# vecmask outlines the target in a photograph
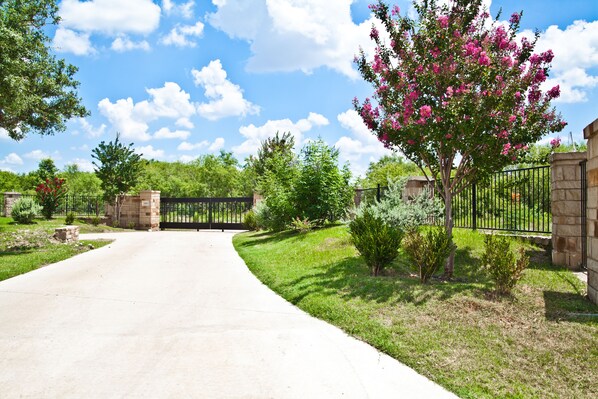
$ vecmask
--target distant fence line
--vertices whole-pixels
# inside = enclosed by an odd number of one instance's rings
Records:
[[[81,216],[85,217],[98,216],[104,211],[104,200],[99,196],[90,196],[71,194],[72,195],[67,195],[60,199],[59,205],[54,215],[59,216],[65,216],[71,212],[75,214],[75,216]],[[3,216],[6,216],[5,211],[5,196],[0,194],[0,208]],[[20,198],[31,198],[37,201],[37,196],[30,194],[22,194]]]

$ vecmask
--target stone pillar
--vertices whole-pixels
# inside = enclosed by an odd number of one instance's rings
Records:
[[[160,222],[160,191],[146,190],[148,191],[141,191],[139,197],[140,197],[139,210],[139,219],[138,228],[145,230],[158,231]]]
[[[4,195],[4,199],[3,214],[6,217],[11,217],[12,213],[11,213],[13,205],[21,196],[21,193],[15,192],[6,192],[2,195]]]
[[[263,196],[260,194],[254,191],[253,196],[253,207],[254,207],[260,202],[263,200]]]
[[[587,172],[587,237],[588,243],[587,248],[588,296],[591,301],[598,304],[598,118],[596,120],[584,128],[584,138],[588,140],[588,160],[586,168]]]
[[[551,200],[552,222],[552,264],[561,265],[574,270],[580,268],[582,262],[581,211],[581,169],[580,162],[586,159],[586,152],[573,152],[569,153],[556,153],[551,155]]]

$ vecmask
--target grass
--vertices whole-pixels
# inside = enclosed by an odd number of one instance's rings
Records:
[[[36,220],[33,224],[24,225],[16,224],[12,218],[0,217],[0,281],[34,270],[40,267],[60,261],[89,250],[101,247],[108,244],[110,240],[82,240],[77,243],[67,244],[54,242],[51,238],[55,228],[66,225],[63,217],[50,220]],[[116,229],[103,225],[95,226],[77,221],[75,224],[80,226],[80,232],[85,233],[114,231],[120,231],[124,229]]]
[[[309,313],[335,325],[404,363],[463,398],[598,398],[598,383],[592,372],[598,362],[598,318],[586,314],[598,314],[598,308],[585,298],[585,286],[571,272],[551,265],[545,251],[524,244],[533,261],[511,297],[499,299],[490,294],[492,286],[478,265],[483,249],[483,236],[475,232],[457,229],[454,235],[458,248],[456,260],[456,281],[447,283],[435,278],[429,285],[421,285],[410,269],[408,261],[402,253],[383,277],[371,278],[368,269],[351,244],[346,226],[338,226],[301,234],[289,232],[275,233],[242,233],[234,237],[235,247],[250,269],[259,279],[283,297]]]

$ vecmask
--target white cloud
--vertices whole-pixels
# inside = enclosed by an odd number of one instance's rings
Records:
[[[219,137],[215,139],[215,141],[211,143],[206,140],[196,143],[182,142],[177,148],[177,150],[182,151],[189,151],[200,150],[206,148],[211,152],[216,152],[223,148],[225,142],[224,138]]]
[[[148,132],[149,127],[148,123],[159,118],[168,118],[179,120],[182,118],[187,118],[195,113],[195,107],[190,101],[190,95],[180,88],[178,84],[171,82],[166,82],[162,88],[147,89],[150,99],[139,102],[135,104],[131,98],[124,99],[120,99],[113,103],[107,98],[100,101],[98,105],[101,114],[108,118],[114,129],[120,132],[124,138],[145,141],[152,139]]]
[[[574,22],[563,30],[555,25],[549,27],[541,34],[536,46],[536,52],[541,52],[552,49],[555,55],[550,74],[551,79],[543,86],[547,89],[559,83],[561,90],[561,97],[555,101],[569,103],[584,102],[588,100],[586,92],[598,85],[598,77],[590,73],[598,67],[598,21],[590,22],[579,20]],[[520,35],[533,36],[533,32],[525,31]]]
[[[225,143],[225,139],[219,137],[209,146],[208,150],[212,152],[216,152],[223,148]]]
[[[303,134],[309,131],[315,126],[324,126],[330,122],[320,114],[310,113],[308,118],[299,120],[294,123],[290,119],[274,120],[269,120],[263,125],[258,127],[252,124],[246,126],[242,126],[239,130],[240,134],[246,139],[241,145],[232,148],[234,152],[239,155],[244,155],[256,153],[262,141],[273,136],[278,132],[289,132],[294,136],[296,144],[300,146],[303,142]]]
[[[162,0],[162,7],[167,15],[174,14],[178,14],[185,18],[191,18],[193,15],[193,8],[195,4],[193,0],[191,0],[181,4],[176,4],[170,0]]]
[[[207,17],[211,25],[223,31],[232,38],[240,38],[250,42],[252,55],[248,63],[248,70],[263,72],[301,70],[308,73],[319,67],[327,67],[340,72],[352,78],[360,76],[353,66],[353,59],[360,46],[368,53],[372,53],[374,45],[368,36],[373,23],[379,23],[372,17],[358,25],[354,23],[351,16],[351,5],[355,0],[324,1],[320,0],[247,0],[242,2],[212,1],[219,8]]]
[[[194,128],[194,124],[188,119],[190,118],[182,117],[184,118],[180,118],[175,122],[176,126],[182,127],[183,128],[192,129]]]
[[[376,160],[383,156],[392,154],[392,152],[384,147],[367,127],[359,115],[355,110],[350,109],[345,112],[338,115],[337,119],[342,127],[350,131],[352,136],[343,136],[335,143],[335,147],[339,149],[340,157],[341,161],[350,161],[354,174],[361,174],[366,170],[367,166],[372,160]]]
[[[205,91],[204,96],[211,101],[199,104],[197,109],[199,114],[203,117],[210,120],[217,120],[225,117],[234,116],[244,116],[248,114],[259,114],[259,107],[255,105],[243,98],[243,91],[238,85],[234,84],[227,79],[227,73],[223,68],[219,59],[212,61],[200,70],[193,69],[192,72],[196,86],[204,87]]]
[[[112,42],[111,49],[118,52],[124,52],[128,51],[137,50],[149,51],[150,47],[149,43],[145,40],[139,42],[135,42],[130,39],[126,36],[119,36]]]
[[[95,54],[96,52],[91,43],[89,33],[78,33],[72,30],[59,27],[55,33],[52,46],[57,52],[70,53],[81,56],[82,55],[88,55]]]
[[[20,156],[13,152],[4,157],[1,161],[0,159],[0,165],[23,165],[24,162]]]
[[[43,151],[38,149],[39,150],[34,150],[23,155],[25,158],[35,160],[40,160],[48,158],[52,158],[49,154]]]
[[[0,139],[10,140],[11,139],[9,135],[7,130],[3,128],[0,128]]]
[[[187,155],[183,155],[179,157],[179,160],[184,163],[189,163],[193,161],[199,157],[195,156]]]
[[[94,166],[92,162],[86,159],[79,158],[75,158],[72,162],[74,164],[78,166],[79,170],[83,171],[84,172],[93,172],[95,167]]]
[[[157,139],[180,139],[184,140],[188,138],[191,133],[188,131],[178,130],[172,131],[169,129],[165,127],[164,127],[155,132],[153,136],[153,137]]]
[[[204,28],[204,24],[199,21],[194,25],[178,25],[173,28],[168,34],[160,39],[160,43],[167,45],[173,45],[179,47],[196,47],[196,42],[189,39],[194,37],[196,38],[201,37]]]
[[[93,0],[87,1],[63,0],[60,7],[61,25],[68,28],[89,33],[96,32],[108,35],[115,35],[121,33],[149,34],[158,28],[160,19],[160,7],[151,0]]]
[[[105,132],[106,126],[105,124],[100,124],[102,125],[98,128],[94,128],[85,118],[78,118],[78,121],[82,129],[88,137],[93,138],[95,138],[101,136]]]
[[[154,159],[161,159],[165,157],[165,153],[164,150],[156,149],[152,148],[154,147],[150,145],[146,146],[144,146],[136,148],[135,152],[142,155],[142,158],[149,159],[147,160]]]

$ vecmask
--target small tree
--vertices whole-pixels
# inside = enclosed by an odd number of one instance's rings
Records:
[[[88,114],[76,92],[79,83],[74,78],[77,68],[54,56],[50,50],[47,24],[56,25],[60,22],[56,0],[0,0],[0,128],[6,129],[10,138],[17,140],[24,138],[29,131],[45,135],[50,135],[66,129],[65,122],[72,117],[83,117]]]
[[[301,164],[298,178],[295,189],[295,201],[297,213],[304,218],[307,218],[317,223],[321,223],[326,220],[335,221],[343,216],[352,200],[353,189],[349,184],[351,174],[346,164],[341,170],[338,166],[339,150],[328,146],[323,140],[319,139],[309,143],[301,151]]]
[[[97,147],[92,150],[92,156],[96,174],[101,181],[101,187],[104,193],[103,197],[106,202],[115,207],[116,222],[120,225],[121,206],[125,196],[130,189],[136,185],[140,174],[142,165],[141,154],[136,154],[132,148],[132,143],[127,146],[123,145],[119,140],[119,134],[114,141],[106,144],[103,140]]]
[[[38,169],[35,172],[39,179],[41,183],[45,182],[49,179],[53,180],[56,176],[58,172],[58,168],[55,165],[54,161],[50,158],[45,158],[41,160],[38,165]]]
[[[45,182],[39,184],[36,188],[36,192],[38,200],[42,207],[42,214],[46,219],[50,220],[59,206],[61,201],[67,193],[67,189],[65,185],[65,180],[57,177],[51,179],[47,178]]]
[[[521,13],[512,14],[508,26],[490,21],[487,12],[482,9],[482,0],[452,0],[448,4],[434,0],[421,0],[413,3],[418,19],[401,16],[399,7],[391,9],[381,1],[370,7],[389,35],[390,42],[386,43],[374,26],[369,35],[377,45],[373,60],[368,60],[362,50],[356,62],[364,79],[373,85],[375,103],[368,98],[361,102],[355,98],[354,105],[365,123],[387,147],[400,150],[409,159],[417,164],[429,180],[435,180],[445,204],[445,227],[449,240],[452,236],[452,198],[473,182],[516,161],[518,154],[546,133],[561,131],[565,124],[549,103],[560,95],[559,85],[543,93],[539,86],[546,81],[553,55],[550,50],[540,54],[533,53],[536,40],[521,39],[520,45],[516,40]],[[453,277],[454,249],[445,266],[445,277]]]

